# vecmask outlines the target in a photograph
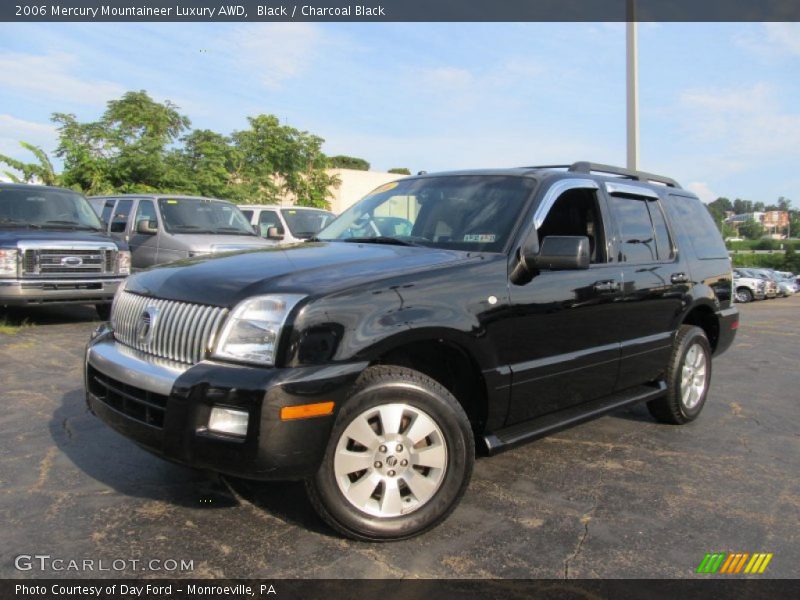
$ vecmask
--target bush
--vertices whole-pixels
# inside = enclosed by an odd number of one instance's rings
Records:
[[[342,155],[329,157],[329,164],[331,168],[337,168],[367,171],[370,169],[370,163],[364,159],[360,158]]]
[[[411,175],[411,171],[407,168],[392,168],[388,170],[388,173],[403,175]]]
[[[754,254],[748,253],[746,254],[734,254],[732,257],[732,263],[734,267],[751,267],[768,268],[780,270],[784,270],[785,257],[783,253],[767,254]]]

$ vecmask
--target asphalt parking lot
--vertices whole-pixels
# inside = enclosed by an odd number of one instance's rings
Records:
[[[764,577],[797,577],[800,560],[800,295],[741,306],[741,327],[733,348],[714,363],[713,386],[700,420],[683,427],[656,424],[643,406],[620,412],[497,456],[479,460],[469,489],[461,505],[446,523],[420,538],[381,545],[346,541],[332,532],[314,514],[299,483],[258,483],[220,479],[154,458],[101,423],[85,410],[81,370],[84,343],[97,323],[89,307],[51,308],[7,315],[12,322],[27,317],[29,323],[14,335],[0,334],[0,366],[3,406],[0,441],[0,577],[161,576],[210,577],[411,577],[434,578],[692,577],[706,552],[774,552]],[[114,570],[94,573],[17,571],[13,559],[20,554],[44,554],[64,559],[193,560],[194,571],[172,573]]]

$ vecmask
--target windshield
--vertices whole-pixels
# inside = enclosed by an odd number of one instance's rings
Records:
[[[398,241],[434,247],[470,251],[502,252],[535,184],[533,179],[509,176],[464,176],[433,177],[398,181],[381,186],[346,211],[317,235],[320,240]]]
[[[310,209],[282,209],[281,212],[292,235],[298,238],[308,238],[315,235],[335,218],[334,214],[327,211]]]
[[[99,219],[84,196],[68,190],[31,187],[30,189],[16,188],[0,188],[0,226],[17,226],[41,228],[63,228],[97,230],[103,229]]]
[[[158,201],[166,230],[173,233],[245,235],[254,236],[254,231],[246,218],[236,206],[227,202],[208,199],[186,198],[163,198]]]

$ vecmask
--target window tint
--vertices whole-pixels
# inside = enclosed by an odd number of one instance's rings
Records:
[[[655,232],[655,237],[657,249],[657,253],[659,260],[665,261],[673,258],[673,248],[663,212],[658,201],[648,201],[647,205],[650,211],[650,215]]]
[[[246,210],[242,209],[242,214],[247,218],[248,222],[252,222],[253,210]]]
[[[101,218],[105,226],[107,227],[111,217],[112,213],[116,200],[112,199],[108,199],[105,203],[102,210]]]
[[[727,250],[721,236],[716,227],[711,216],[706,208],[698,199],[670,194],[667,199],[666,208],[673,225],[679,227],[683,233],[688,238],[697,258],[701,259],[728,258]]]
[[[589,238],[591,263],[606,263],[604,231],[596,194],[594,190],[584,189],[571,189],[560,195],[551,208],[541,226],[537,231],[540,242],[548,236],[585,236]]]
[[[268,210],[270,211],[261,211],[259,218],[259,235],[265,238],[268,234],[268,229],[271,227],[277,227],[279,236],[284,234],[284,229],[277,213],[274,211]]]
[[[135,222],[136,226],[143,221],[152,221],[153,225],[157,225],[157,219],[155,207],[151,200],[140,200],[138,205]]]
[[[646,199],[641,198],[623,197],[612,195],[609,198],[609,204],[618,226],[620,235],[620,248],[626,262],[652,262],[658,259],[655,236]]]
[[[118,200],[111,223],[110,231],[113,233],[120,233],[125,231],[132,207],[132,200]]]

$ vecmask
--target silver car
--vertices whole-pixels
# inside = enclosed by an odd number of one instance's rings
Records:
[[[122,195],[116,196],[91,197],[90,201],[101,218],[108,233],[114,238],[127,242],[130,248],[133,269],[141,269],[190,257],[208,254],[269,246],[269,242],[257,236],[246,218],[235,204],[224,200],[200,197],[169,195]]]

